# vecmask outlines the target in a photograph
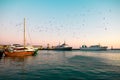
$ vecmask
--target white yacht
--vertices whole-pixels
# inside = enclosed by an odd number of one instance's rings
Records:
[[[87,45],[82,45],[82,47],[80,47],[80,50],[85,51],[102,51],[107,50],[107,46],[94,45],[92,45],[89,47],[85,46]]]

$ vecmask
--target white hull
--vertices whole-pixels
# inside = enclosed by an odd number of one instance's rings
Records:
[[[80,48],[80,50],[87,51],[100,51],[107,50],[107,48],[105,47],[101,47],[103,48]]]
[[[94,45],[89,47],[86,46],[80,47],[80,50],[85,51],[102,51],[107,50],[107,47],[105,46],[101,47],[103,46],[98,45]]]

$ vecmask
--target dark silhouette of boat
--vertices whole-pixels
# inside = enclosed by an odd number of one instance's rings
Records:
[[[2,49],[0,49],[0,57],[2,57],[4,52],[4,50]]]
[[[54,50],[56,50],[67,51],[72,50],[72,47],[68,46],[68,43],[67,45],[64,41],[64,43],[60,45],[60,44],[55,47]]]

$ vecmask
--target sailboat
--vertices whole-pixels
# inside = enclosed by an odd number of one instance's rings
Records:
[[[17,46],[10,46],[7,48],[6,48],[4,52],[5,56],[12,57],[21,57],[25,56],[36,55],[38,50],[38,49],[33,48],[35,47],[30,46],[26,46],[26,34],[25,36],[26,31],[25,26],[26,26],[25,21],[25,17],[24,20],[24,39],[23,43],[24,41],[24,46],[19,47]]]

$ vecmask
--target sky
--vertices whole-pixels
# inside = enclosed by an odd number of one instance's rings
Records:
[[[61,44],[65,41],[66,43],[74,48],[79,48],[81,45],[86,44],[87,46],[99,44],[104,46],[108,46],[109,48],[112,46],[116,48],[120,48],[120,36],[119,38],[120,32],[120,0],[0,0],[0,44],[9,44],[18,43],[23,44],[23,30],[24,18],[26,18],[26,39],[27,43],[31,44],[47,46],[48,42],[51,46],[55,46],[61,43]]]

